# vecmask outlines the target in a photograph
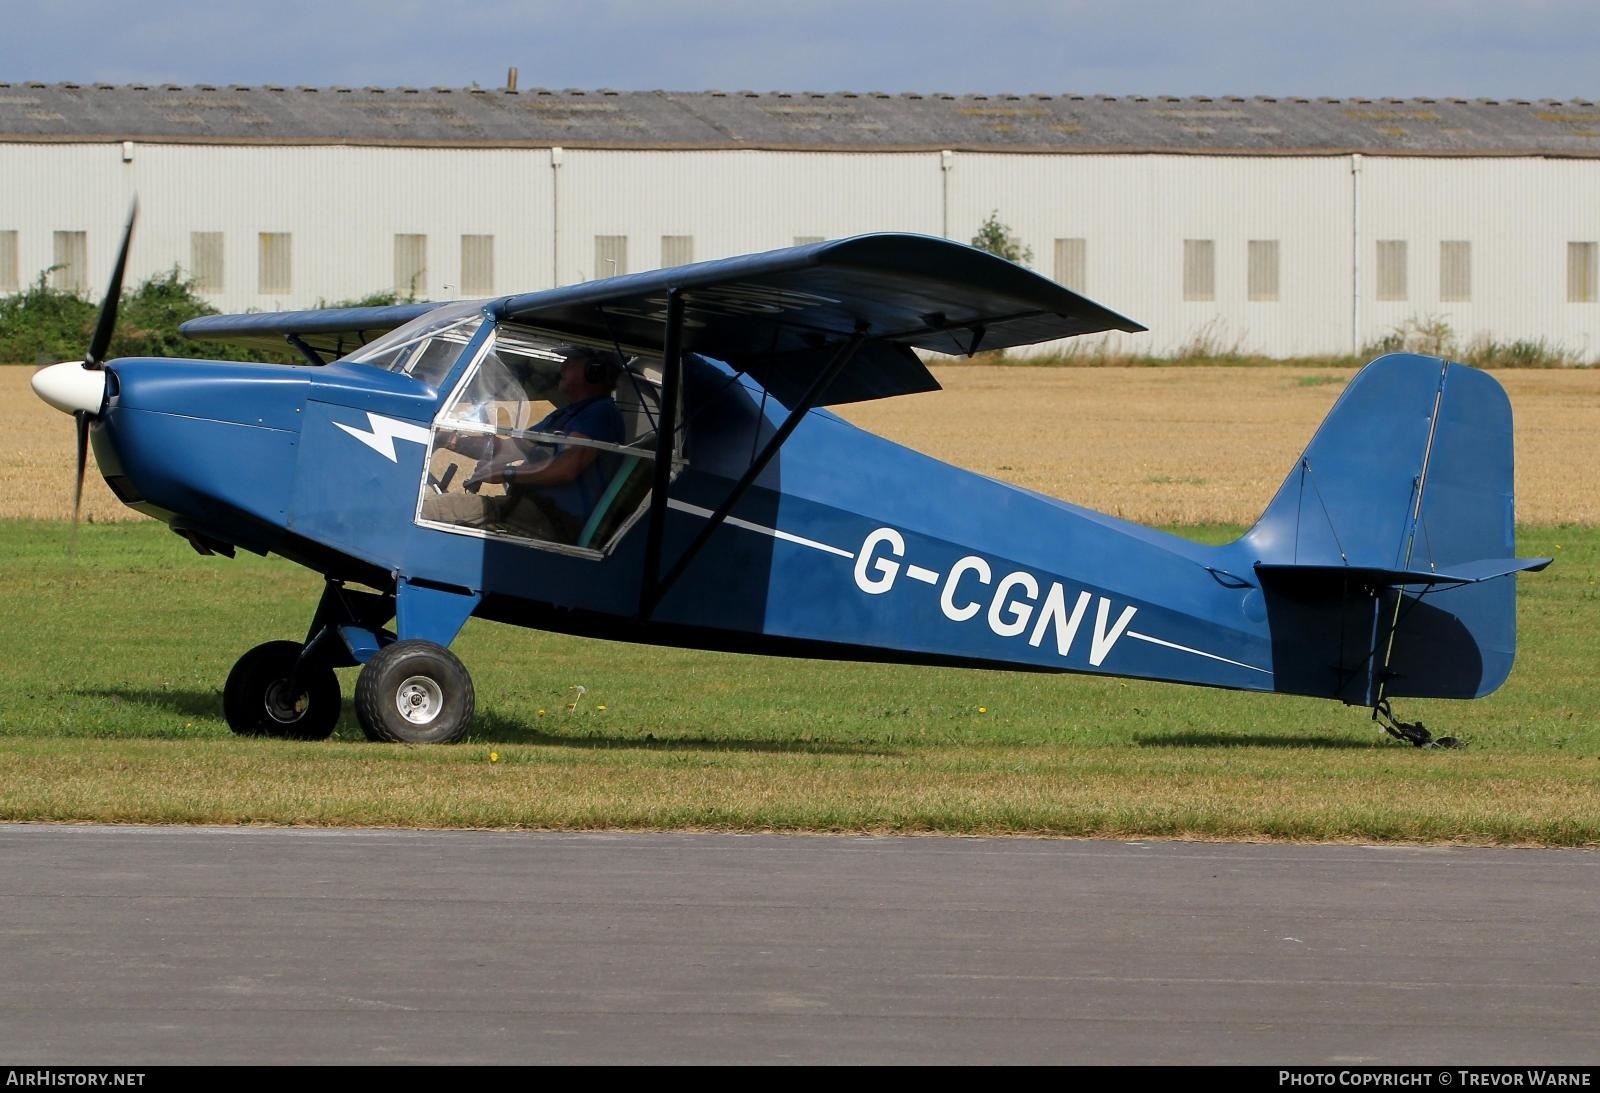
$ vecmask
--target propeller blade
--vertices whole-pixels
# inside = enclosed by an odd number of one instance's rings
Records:
[[[75,525],[79,518],[86,467],[90,420],[90,415],[83,411],[76,411],[74,415],[76,430],[76,468],[73,504],[73,520]]]
[[[102,302],[96,327],[84,362],[84,368],[97,369],[101,367],[113,336],[131,238],[138,210],[136,198],[131,207],[110,283]],[[82,461],[80,457],[80,478],[81,482]]]
[[[76,469],[72,513],[72,526],[70,551],[74,568],[76,563],[78,530],[80,519],[82,495],[85,476],[91,415],[87,411],[79,410],[74,412],[76,432]]]

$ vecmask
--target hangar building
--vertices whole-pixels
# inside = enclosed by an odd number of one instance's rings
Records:
[[[1122,350],[1168,353],[1199,340],[1275,355],[1355,352],[1408,321],[1444,320],[1461,338],[1540,339],[1590,360],[1600,354],[1600,104],[1584,101],[903,94],[0,84],[0,293],[15,292],[45,271],[56,285],[98,296],[107,277],[126,208],[137,191],[142,214],[129,269],[134,280],[180,266],[222,311],[291,309],[388,290],[437,300],[514,292],[861,232],[897,229],[969,240],[992,211],[1013,230],[1039,271],[1150,327],[1150,334],[1115,335]]]

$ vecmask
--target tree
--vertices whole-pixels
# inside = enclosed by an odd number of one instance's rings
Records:
[[[1010,228],[998,219],[998,209],[992,211],[971,241],[972,246],[1012,262],[1025,265],[1031,264],[1033,257],[1032,249],[1023,245],[1019,238],[1012,234]]]

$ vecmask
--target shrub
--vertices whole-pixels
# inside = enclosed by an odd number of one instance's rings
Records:
[[[972,246],[1012,262],[1027,265],[1033,261],[1033,252],[1013,234],[1008,226],[998,220],[998,210],[993,210],[971,241]]]
[[[0,361],[47,363],[58,360],[81,358],[89,344],[98,309],[83,296],[51,287],[47,280],[50,271],[46,270],[27,289],[0,300]]]
[[[1532,339],[1517,339],[1504,343],[1486,335],[1479,335],[1466,347],[1465,362],[1480,368],[1541,368],[1586,367],[1588,363],[1558,344],[1547,342],[1544,338]]]
[[[190,319],[218,313],[215,308],[195,292],[193,283],[176,267],[124,290],[108,357],[149,356],[301,363],[302,357],[287,345],[280,351],[193,340],[179,333],[179,326]],[[88,349],[100,308],[83,295],[49,286],[47,269],[25,290],[0,299],[0,362],[45,363],[82,358]],[[379,292],[357,299],[318,306],[335,307],[385,306],[408,301],[391,292]]]
[[[1454,331],[1447,321],[1440,317],[1431,315],[1423,317],[1414,316],[1393,328],[1390,333],[1364,347],[1361,355],[1370,358],[1387,353],[1402,352],[1449,358],[1458,357],[1458,348]]]

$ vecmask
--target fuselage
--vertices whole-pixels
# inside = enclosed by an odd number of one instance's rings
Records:
[[[607,552],[578,553],[429,526],[416,518],[431,426],[447,391],[363,364],[336,363],[322,368],[142,359],[113,362],[117,388],[92,436],[101,469],[120,497],[197,541],[280,554],[331,576],[385,586],[398,577],[481,594],[478,615],[514,623],[635,640],[806,655],[1103,673],[1252,689],[1272,688],[1271,644],[1260,592],[1249,577],[1251,559],[1127,523],[938,462],[857,427],[824,410],[813,410],[648,617],[639,617],[645,514]],[[668,564],[687,547],[783,414],[757,387],[713,362],[691,360],[684,402],[689,421],[682,468],[671,488],[663,557]]]

